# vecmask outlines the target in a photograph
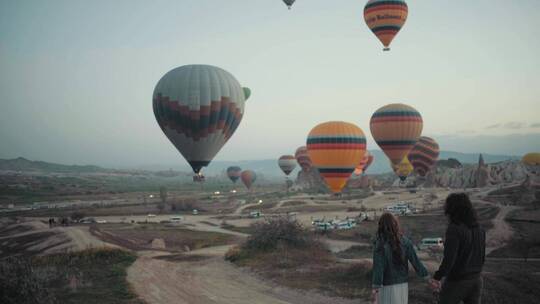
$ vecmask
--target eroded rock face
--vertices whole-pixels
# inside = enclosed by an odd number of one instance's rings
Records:
[[[310,171],[301,170],[298,172],[296,182],[293,188],[300,190],[315,190],[320,188],[325,187],[324,182],[316,169],[312,168]]]
[[[426,178],[424,186],[429,187],[437,186],[439,187],[462,188],[484,187],[489,186],[507,183],[511,183],[524,182],[527,177],[527,172],[523,165],[518,161],[509,161],[490,164],[466,165],[460,168],[442,166],[438,166],[431,171]],[[534,176],[530,178],[536,181],[537,177]]]

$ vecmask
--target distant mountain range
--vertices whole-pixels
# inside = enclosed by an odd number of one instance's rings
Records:
[[[62,164],[52,163],[41,161],[32,161],[25,158],[20,157],[15,159],[0,159],[0,170],[23,171],[55,172],[58,173],[85,173],[100,172],[111,171],[113,170],[102,168],[97,166],[91,165],[66,165]]]
[[[68,173],[114,172],[119,170],[109,169],[91,165],[67,165],[52,163],[41,161],[32,161],[21,157],[14,159],[0,159],[0,170],[49,172]],[[269,159],[264,160],[224,161],[215,161],[211,162],[210,166],[204,169],[204,174],[208,176],[224,175],[226,170],[230,166],[239,166],[243,169],[250,169],[266,177],[284,177],[277,164],[277,160]],[[387,159],[383,152],[379,150],[373,150],[369,152],[374,155],[374,163],[368,168],[368,173],[375,174],[390,172],[391,170]],[[479,153],[464,153],[448,151],[442,151],[440,155],[440,159],[444,159],[453,158],[464,164],[469,163],[478,163]],[[148,165],[131,169],[134,171],[146,170],[147,171],[165,171],[170,169],[187,173],[191,171],[187,164],[181,166],[175,165]],[[516,160],[520,157],[505,155],[482,154],[486,163],[493,163],[508,160]],[[295,179],[299,169],[298,166],[291,175]],[[123,172],[131,170],[122,169]]]

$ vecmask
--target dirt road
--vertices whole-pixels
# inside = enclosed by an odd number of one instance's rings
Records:
[[[128,280],[143,300],[150,304],[166,303],[189,304],[243,304],[260,303],[279,304],[296,303],[301,304],[310,303],[317,304],[338,303],[336,304],[361,303],[357,301],[327,297],[314,292],[303,292],[276,286],[257,277],[247,271],[233,266],[224,260],[222,255],[228,246],[220,246],[190,252],[188,256],[198,256],[203,259],[198,261],[173,262],[154,258],[157,254],[153,252],[145,252],[128,270]]]

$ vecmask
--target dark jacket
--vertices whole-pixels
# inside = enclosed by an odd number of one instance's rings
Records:
[[[444,276],[450,281],[456,281],[471,278],[480,275],[485,261],[485,231],[477,225],[474,227],[470,228],[463,224],[457,224],[451,223],[447,228],[444,245],[444,257],[439,269],[434,276],[434,280],[441,280]]]
[[[410,262],[419,276],[424,278],[428,278],[428,272],[417,256],[412,243],[407,237],[401,237],[401,247],[406,261],[400,265],[396,265],[393,261],[392,250],[389,243],[379,239],[375,242],[373,254],[373,269],[372,284],[375,289],[383,286],[404,283],[408,281],[408,262]]]

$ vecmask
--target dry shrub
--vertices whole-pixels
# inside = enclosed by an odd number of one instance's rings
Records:
[[[243,246],[243,249],[251,251],[260,251],[264,252],[276,249],[278,245],[295,248],[305,248],[314,244],[315,241],[313,235],[308,232],[298,221],[290,219],[286,217],[278,217],[265,220],[266,221],[255,223],[252,227],[254,231]]]

